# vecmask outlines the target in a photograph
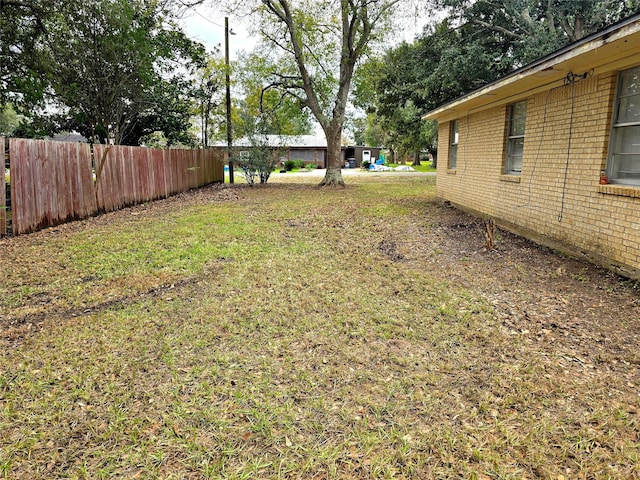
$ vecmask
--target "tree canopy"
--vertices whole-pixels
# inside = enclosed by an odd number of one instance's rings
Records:
[[[204,47],[187,38],[174,21],[178,13],[170,1],[160,2],[153,0],[97,0],[79,4],[70,0],[19,1],[2,0],[3,20],[0,30],[2,34],[1,101],[10,101],[31,116],[30,121],[23,126],[22,133],[34,136],[51,134],[60,131],[76,130],[94,141],[137,145],[148,135],[156,131],[162,132],[168,143],[189,142],[190,106],[193,84],[188,73],[203,63]]]
[[[423,113],[480,87],[539,57],[598,30],[638,10],[640,0],[549,0],[542,2],[535,0],[434,0],[434,6],[445,12],[445,17],[437,23],[428,25],[414,43],[402,43],[390,49],[381,56],[369,58],[356,77],[355,103],[367,111],[385,133],[386,145],[404,155],[425,148],[435,155],[437,129],[432,125],[419,119]]]

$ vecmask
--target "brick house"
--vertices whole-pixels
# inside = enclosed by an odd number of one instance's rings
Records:
[[[302,160],[305,164],[309,164],[313,163],[322,168],[326,168],[327,146],[326,138],[322,135],[299,135],[295,136],[287,135],[267,135],[258,139],[258,141],[269,147],[279,160],[283,162],[287,160]],[[240,155],[251,150],[252,146],[252,142],[246,138],[239,138],[234,143],[234,147],[238,150]],[[226,148],[224,143],[220,143],[216,145],[219,148]]]
[[[423,118],[439,121],[439,157],[436,190],[437,197],[480,216],[491,216],[502,227],[569,254],[580,256],[636,279],[640,279],[640,15],[635,15],[531,63],[503,78],[427,113]]]
[[[326,168],[327,158],[327,141],[323,134],[317,135],[268,135],[258,138],[258,143],[262,142],[266,146],[270,148],[281,161],[292,160],[301,160],[306,164],[314,164],[320,168]],[[360,166],[364,160],[371,161],[379,158],[382,149],[378,147],[362,146],[343,146],[341,152],[342,167],[348,164],[350,160],[354,161],[352,166]],[[251,152],[252,142],[246,138],[240,138],[235,141],[233,145],[240,154]],[[217,143],[216,148],[226,149],[226,143]]]

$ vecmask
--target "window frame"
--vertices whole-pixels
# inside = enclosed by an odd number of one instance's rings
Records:
[[[449,148],[448,165],[448,169],[453,170],[457,168],[457,156],[459,141],[459,120],[455,119],[450,122],[449,135]]]
[[[522,171],[522,165],[524,154],[524,142],[526,135],[526,123],[527,99],[512,103],[507,106],[507,114],[506,137],[505,147],[504,166],[503,173],[507,175],[521,175]],[[522,120],[524,125],[522,133],[514,133],[513,127],[514,125],[514,109],[519,105],[524,105],[524,114]],[[514,146],[518,144],[521,140],[522,144],[521,155],[514,155]],[[519,158],[519,170],[514,164],[514,159]]]
[[[636,70],[640,77],[640,65],[632,68],[624,70],[618,72],[614,102],[612,111],[611,126],[607,157],[606,171],[609,183],[634,186],[640,186],[640,158],[637,162],[638,172],[638,178],[620,178],[615,164],[616,146],[618,135],[622,135],[623,129],[632,128],[640,128],[640,120],[636,121],[628,121],[620,122],[618,118],[620,111],[621,99],[627,98],[631,96],[640,96],[640,87],[638,93],[631,95],[626,94],[622,96],[622,90],[625,74],[631,75]],[[618,155],[635,155],[640,157],[640,152],[636,153],[626,152],[619,152]],[[638,112],[638,117],[640,117],[640,106],[636,109]]]

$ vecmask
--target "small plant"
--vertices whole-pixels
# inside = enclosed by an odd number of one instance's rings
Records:
[[[284,169],[289,172],[290,171],[292,171],[295,167],[295,161],[289,159],[284,162]]]
[[[369,169],[371,164],[371,162],[366,160],[361,163],[361,168],[364,169]]]
[[[257,164],[249,153],[243,150],[237,157],[235,161],[236,163],[241,169],[242,174],[246,182],[249,186],[253,186],[258,172]]]
[[[293,161],[294,163],[294,168],[297,169],[303,169],[305,165],[304,166],[304,161],[300,159],[297,159]]]
[[[496,226],[494,221],[491,217],[484,220],[485,232],[484,231],[485,238],[485,245],[484,245],[487,250],[494,250],[495,246]]]
[[[313,163],[308,163],[310,164],[306,164],[304,168],[308,171],[311,171],[316,169],[316,165]]]

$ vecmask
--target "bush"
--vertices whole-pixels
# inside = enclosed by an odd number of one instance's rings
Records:
[[[316,165],[313,163],[308,163],[310,164],[306,164],[304,168],[308,171],[314,170],[316,169]]]
[[[369,169],[371,162],[366,160],[361,163],[361,168],[365,169]]]
[[[289,159],[284,162],[284,169],[287,171],[292,171],[295,167],[295,163],[294,161]]]
[[[277,164],[278,160],[272,153],[269,147],[258,145],[253,145],[250,150],[245,150],[238,153],[234,154],[235,162],[241,169],[242,174],[245,179],[247,184],[251,186],[255,183],[257,177],[261,183],[266,183]]]
[[[294,163],[294,168],[299,169],[303,169],[305,165],[303,160],[299,159],[297,159],[293,161]]]

